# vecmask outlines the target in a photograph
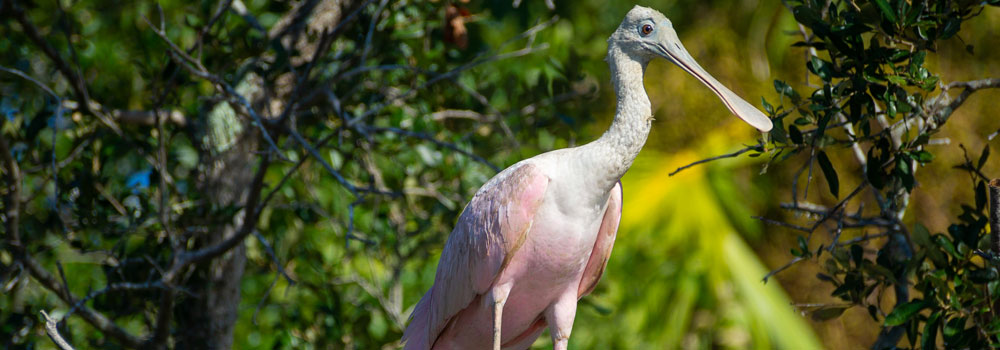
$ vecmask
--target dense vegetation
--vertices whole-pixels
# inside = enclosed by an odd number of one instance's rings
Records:
[[[601,133],[614,108],[603,58],[606,38],[632,4],[599,2],[501,2],[350,0],[147,1],[0,1],[0,160],[3,234],[0,238],[0,343],[6,348],[52,348],[41,311],[56,321],[55,331],[77,348],[395,348],[412,305],[431,284],[437,257],[455,219],[475,190],[499,169],[541,152],[588,142]],[[602,284],[581,303],[571,348],[717,348],[819,348],[809,322],[828,346],[846,346],[826,320],[841,316],[851,325],[853,346],[974,347],[1000,342],[994,308],[998,284],[996,251],[987,246],[988,179],[1000,170],[989,161],[988,135],[999,127],[970,96],[988,94],[1000,81],[983,78],[996,71],[996,33],[962,28],[993,28],[997,18],[991,2],[897,0],[752,2],[648,3],[670,17],[689,50],[711,72],[750,100],[765,96],[761,106],[777,124],[769,135],[755,135],[742,124],[714,126],[730,118],[711,93],[663,62],[650,66],[647,82],[657,118],[648,148],[624,181],[626,209],[616,249]],[[753,144],[732,154],[741,157],[694,166],[671,176],[679,166],[740,147],[739,143]],[[940,62],[957,61],[968,81],[955,81]],[[946,195],[955,183],[972,179],[968,197]],[[944,137],[971,145],[967,157],[957,145],[940,145]],[[772,277],[753,249],[780,272]],[[818,191],[812,174],[822,172],[826,187]],[[800,303],[794,310],[776,280]]]
[[[905,333],[911,347],[937,348],[939,330],[946,348],[985,348],[1000,342],[1000,320],[996,319],[997,291],[1000,286],[1000,232],[993,226],[993,246],[988,232],[987,177],[982,171],[989,158],[989,145],[957,167],[971,176],[975,202],[961,205],[961,213],[947,229],[948,234],[931,234],[919,218],[908,224],[903,221],[917,183],[917,170],[936,159],[929,145],[968,97],[980,89],[1000,88],[1000,79],[946,82],[924,66],[926,57],[937,49],[940,42],[955,37],[963,23],[1000,1],[977,3],[958,1],[917,2],[880,0],[865,3],[804,1],[785,2],[799,23],[803,40],[793,45],[807,48],[806,66],[816,86],[801,94],[779,79],[773,83],[781,102],[775,106],[763,100],[764,107],[781,126],[770,133],[771,143],[763,148],[773,162],[799,154],[807,155],[793,182],[792,202],[782,208],[812,217],[806,225],[772,221],[803,233],[791,264],[804,259],[823,260],[824,270],[815,277],[836,287],[832,294],[847,303],[811,306],[813,317],[829,320],[853,305],[863,308],[884,327],[873,348],[895,348]],[[816,165],[837,203],[828,207],[802,201],[795,191],[804,172],[810,177]],[[845,176],[846,158],[834,163],[828,154],[848,149],[853,159],[852,171]],[[831,237],[817,245],[810,237],[825,226]],[[859,238],[842,239],[845,231],[861,232]],[[874,248],[861,243],[878,237],[882,243]],[[840,184],[846,176],[853,189],[842,192]],[[879,301],[895,298],[894,306],[887,307]],[[949,90],[960,90],[960,95],[949,96]],[[973,53],[974,45],[965,48]]]

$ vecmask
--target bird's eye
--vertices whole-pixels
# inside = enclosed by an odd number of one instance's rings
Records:
[[[643,24],[640,30],[643,35],[647,35],[651,33],[653,30],[653,26],[650,24]]]

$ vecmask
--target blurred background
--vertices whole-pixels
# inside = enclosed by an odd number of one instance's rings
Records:
[[[438,257],[455,218],[479,185],[502,168],[524,158],[596,139],[608,127],[615,107],[608,69],[604,61],[607,38],[634,3],[605,1],[365,1],[315,74],[342,77],[329,87],[343,101],[337,108],[358,116],[373,110],[372,128],[396,128],[423,133],[409,139],[404,132],[371,137],[337,129],[346,124],[327,108],[302,108],[301,133],[312,141],[331,135],[349,140],[326,144],[320,151],[329,163],[359,185],[369,182],[402,195],[354,197],[317,162],[305,162],[262,212],[258,230],[267,240],[248,238],[232,347],[239,349],[395,349],[410,309],[432,284]],[[779,204],[791,200],[791,184],[801,159],[764,166],[765,157],[733,157],[693,167],[671,176],[682,165],[753,145],[761,135],[732,116],[707,88],[667,61],[653,61],[644,79],[655,117],[649,141],[623,182],[624,208],[618,239],[605,275],[593,294],[581,300],[570,349],[868,349],[881,325],[860,307],[826,321],[801,311],[813,304],[839,303],[832,286],[816,279],[823,260],[802,261],[763,282],[764,276],[794,258],[790,251],[798,247],[797,234],[780,226],[765,225],[753,216],[795,221]],[[81,296],[112,281],[105,254],[164,258],[156,221],[157,175],[126,144],[157,144],[157,128],[126,125],[125,138],[102,133],[84,149],[96,155],[77,159],[82,170],[59,170],[63,185],[47,185],[42,175],[25,181],[37,191],[33,216],[60,208],[59,203],[113,218],[64,228],[52,214],[31,222],[21,235],[33,235],[40,260],[54,272],[57,260],[66,270],[67,285]],[[791,11],[781,1],[732,0],[642,1],[671,19],[682,42],[702,67],[758,108],[761,98],[779,100],[772,81],[780,79],[797,89],[806,87],[805,50],[792,44],[803,39]],[[171,62],[167,50],[142,16],[159,21],[155,3],[44,1],[27,7],[26,13],[65,57],[72,57],[102,105],[126,109],[149,109]],[[975,94],[937,136],[936,159],[917,174],[918,185],[902,222],[911,223],[916,216],[931,232],[945,232],[950,219],[960,213],[955,204],[973,200],[972,181],[952,167],[964,161],[961,145],[977,154],[1000,127],[994,90]],[[78,113],[50,119],[52,101],[20,77],[0,73],[5,133],[21,138],[26,149],[22,168],[45,163],[49,153],[68,158],[95,123]],[[927,57],[927,67],[945,82],[1000,76],[1000,11],[988,8]],[[49,291],[26,278],[18,279],[10,255],[2,255],[4,294],[0,297],[0,342],[9,348],[53,348],[37,320],[38,309],[61,317],[70,308]],[[217,39],[205,44],[204,62],[234,86],[246,81],[247,59],[264,55],[252,22],[230,13],[212,33]],[[0,65],[23,70],[64,95],[72,89],[24,33],[24,25],[0,13]],[[173,176],[182,184],[172,190],[171,203],[187,208],[199,206],[197,176],[207,158],[193,127],[168,127]],[[183,48],[192,47],[216,2],[161,1],[168,36]],[[92,306],[138,334],[147,329],[156,294],[109,294],[94,299]],[[179,110],[190,120],[212,120],[212,85],[194,78],[184,78],[163,105]],[[68,195],[77,171],[97,174],[91,182],[105,183],[107,195],[139,209],[113,210],[112,200],[97,199],[89,208]],[[240,2],[260,27],[272,29],[295,4],[257,0]],[[78,317],[70,317],[62,331],[79,348],[110,348],[103,336]],[[816,204],[837,203],[817,175],[798,194]],[[267,171],[263,182],[275,184],[291,169],[294,163],[280,163]],[[449,70],[456,73],[424,89],[422,84]],[[1000,177],[1000,166],[990,161],[981,172]],[[850,150],[828,151],[834,160],[851,158]],[[508,58],[495,55],[526,48],[531,52]],[[82,159],[119,159],[96,167]],[[551,348],[546,332],[533,348]],[[41,134],[34,141],[23,134],[31,127]],[[310,157],[305,151],[290,154],[292,161]],[[411,98],[388,98],[419,88]],[[452,146],[483,158],[481,163]],[[415,66],[414,69],[356,67]]]

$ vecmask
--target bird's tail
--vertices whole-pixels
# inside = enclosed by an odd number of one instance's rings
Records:
[[[432,344],[429,338],[430,329],[430,301],[434,288],[432,287],[421,299],[414,308],[410,318],[409,323],[403,334],[402,341],[404,344],[404,350],[430,350]]]

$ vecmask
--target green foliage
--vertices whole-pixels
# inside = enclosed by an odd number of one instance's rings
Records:
[[[472,8],[479,20],[468,23],[468,48],[444,40],[446,3],[343,1],[342,26],[330,27],[329,48],[315,55],[268,31],[297,9],[287,2],[245,1],[246,15],[234,6],[214,19],[219,1],[118,3],[103,1],[32,5],[5,1],[0,16],[0,66],[23,72],[55,90],[55,97],[16,75],[1,72],[2,134],[22,174],[20,243],[4,232],[0,261],[5,294],[0,299],[0,345],[29,348],[48,343],[36,318],[41,309],[68,320],[61,330],[71,343],[83,348],[129,347],[79,318],[75,305],[102,312],[131,335],[146,336],[157,330],[156,315],[165,312],[178,317],[191,310],[161,310],[164,287],[112,291],[114,284],[158,282],[183,253],[196,250],[243,216],[260,216],[254,228],[261,236],[246,239],[246,271],[239,281],[242,297],[235,328],[235,348],[377,348],[398,343],[409,309],[432,282],[436,249],[442,245],[464,203],[496,170],[529,155],[564,146],[589,113],[577,105],[594,87],[581,85],[580,67],[568,59],[576,51],[545,48],[571,39],[551,21],[546,9],[534,7],[493,17],[481,8]],[[72,83],[8,9],[15,4],[72,71],[79,72],[95,111],[86,110]],[[221,204],[219,192],[237,183],[269,200],[257,213],[246,213],[243,204]],[[187,123],[130,123],[115,114],[126,110],[177,112]],[[20,260],[20,247],[58,279],[65,269],[65,285],[54,289],[40,284]],[[207,282],[190,266],[176,279],[175,305],[200,295],[184,291],[204,287]],[[167,38],[222,83],[194,75],[155,31],[162,25]],[[321,30],[308,29],[299,34],[305,43],[324,41]],[[237,96],[245,98],[265,121],[255,121]],[[246,180],[261,170],[262,186],[254,189]],[[57,294],[64,288],[78,299],[59,301]],[[291,130],[316,149],[315,154],[299,143]],[[217,175],[218,164],[241,164]],[[297,105],[288,118],[281,117],[292,102]],[[106,115],[120,132],[99,120]],[[174,329],[184,326],[179,318],[167,326]],[[521,34],[538,23],[537,34]]]
[[[180,316],[201,311],[177,306],[200,297],[190,289],[209,290],[205,262],[186,266],[171,286],[148,284],[161,280],[179,256],[203,247],[241,218],[257,217],[247,237],[233,348],[394,348],[411,308],[432,283],[438,255],[458,213],[477,188],[500,168],[537,153],[587,142],[606,127],[591,115],[610,115],[614,105],[606,84],[605,40],[632,3],[592,1],[558,3],[554,13],[538,0],[514,9],[509,2],[468,3],[466,47],[449,38],[448,2],[351,1],[319,55],[295,43],[323,43],[323,30],[311,28],[289,37],[272,33],[302,2],[238,1],[215,17],[220,1],[43,1],[36,4],[0,0],[0,66],[32,77],[54,93],[8,71],[0,72],[0,136],[19,171],[1,161],[4,229],[0,245],[0,344],[12,348],[50,347],[37,314],[41,309],[65,320],[59,331],[78,348],[129,348],[127,343],[80,316],[82,306],[103,314],[129,335],[150,336],[157,328],[157,316],[167,314],[170,341],[184,338]],[[996,265],[975,253],[984,246],[986,187],[976,180],[975,199],[946,233],[931,234],[919,224],[908,231],[898,221],[909,192],[918,187],[916,170],[941,159],[925,147],[958,105],[940,97],[941,80],[926,64],[942,40],[956,40],[964,22],[995,2],[881,0],[785,3],[811,34],[795,47],[815,51],[804,64],[817,88],[808,93],[778,79],[772,83],[778,97],[761,103],[777,124],[767,145],[754,145],[754,155],[776,161],[808,157],[806,170],[815,162],[828,186],[822,189],[843,200],[860,199],[859,189],[882,196],[857,217],[883,224],[870,238],[903,237],[875,251],[863,245],[870,233],[817,248],[805,235],[797,241],[791,255],[825,262],[819,279],[833,285],[842,302],[809,310],[813,320],[833,320],[859,304],[880,324],[908,331],[911,344],[975,347],[995,338],[1000,324],[990,318],[997,288]],[[751,347],[814,348],[817,342],[776,286],[759,284],[764,268],[736,233],[764,237],[745,204],[730,197],[743,187],[728,168],[710,168],[703,178],[666,181],[664,176],[634,185],[626,179],[627,207],[619,244],[599,289],[581,302],[572,348]],[[725,109],[698,99],[709,91],[671,87],[677,79],[648,79],[653,104],[678,105],[697,118],[678,118],[659,106],[652,146],[669,145],[670,157],[646,151],[635,169],[664,173],[695,157],[687,152],[704,138],[704,125],[724,116]],[[742,53],[719,28],[740,28],[756,14],[728,2],[712,3],[712,21],[702,21],[706,4],[670,2],[652,6],[670,15],[682,38],[706,28],[708,40],[684,41],[696,56],[717,58],[716,68],[743,69],[725,59]],[[255,213],[238,201],[221,201],[220,188],[236,183],[267,200]],[[873,303],[871,296],[906,282],[915,295],[893,308]],[[127,122],[121,112],[160,110],[160,118],[182,115],[186,123]],[[767,46],[769,59],[792,38],[781,33],[792,25],[771,13],[778,44]],[[959,167],[979,177],[990,157],[988,148]],[[858,225],[842,206],[834,206],[824,221]],[[856,144],[867,161],[858,171],[841,157]],[[16,3],[37,30],[39,42],[11,9]],[[19,203],[18,241],[10,224],[12,203]],[[234,153],[241,167],[213,174]],[[712,148],[728,147],[734,140],[712,133]],[[30,255],[56,284],[25,266]],[[234,95],[243,96],[264,120],[255,120]],[[167,290],[173,292],[173,309],[161,310]],[[248,184],[258,170],[263,178],[258,188]],[[218,81],[195,74],[199,64]],[[750,80],[730,71],[727,81]],[[198,65],[177,56],[188,51]],[[654,92],[670,85],[667,98]]]
[[[984,176],[981,171],[989,155],[988,145],[975,164],[968,159],[959,167],[973,176],[976,206],[961,205],[962,212],[946,234],[930,234],[917,217],[911,226],[901,221],[917,184],[917,170],[936,159],[926,146],[968,95],[979,89],[1000,87],[1000,83],[990,80],[944,84],[924,63],[942,41],[955,38],[962,24],[998,2],[876,0],[872,1],[784,1],[802,27],[803,40],[793,45],[807,50],[806,68],[816,86],[803,95],[781,80],[773,81],[779,103],[764,101],[764,107],[776,123],[769,145],[772,163],[803,153],[806,162],[796,173],[794,187],[806,169],[811,177],[813,164],[817,162],[837,203],[829,208],[803,205],[798,197],[785,208],[817,217],[811,228],[798,226],[809,235],[823,224],[831,225],[832,240],[816,247],[803,236],[792,255],[824,262],[818,280],[834,285],[833,296],[867,310],[872,318],[885,327],[874,348],[895,347],[904,333],[912,347],[937,348],[939,331],[947,348],[983,348],[1000,340],[996,316],[998,271],[988,251]],[[810,310],[814,319],[826,320],[841,315],[845,306],[834,304]],[[890,290],[897,303],[889,308],[877,301]],[[874,250],[861,245],[876,238],[886,242]],[[864,234],[846,241],[840,234],[855,229]],[[946,90],[964,87],[961,97],[951,99]],[[840,190],[841,184],[856,186],[846,197]]]

